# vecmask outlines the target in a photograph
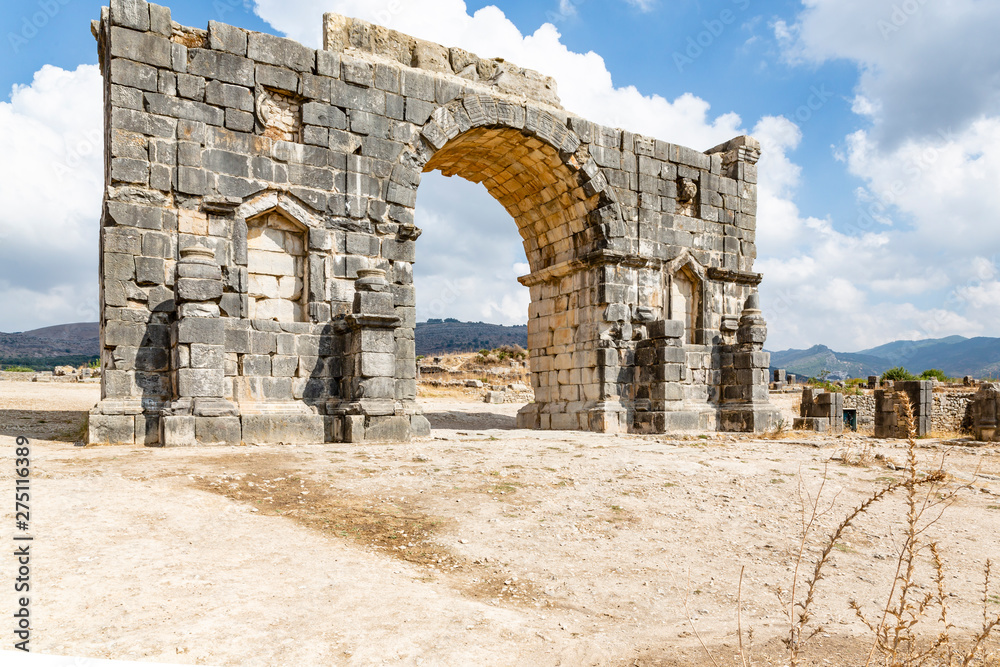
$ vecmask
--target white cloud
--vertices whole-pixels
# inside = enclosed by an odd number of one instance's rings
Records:
[[[952,127],[958,131],[986,113],[994,113],[1000,100],[1000,42],[996,38],[996,27],[1000,22],[1000,3],[978,0],[879,2],[868,0],[807,0],[794,26],[774,25],[776,38],[786,46],[786,58],[817,63],[840,58],[856,63],[859,70],[858,95],[878,105],[873,111],[877,140],[893,146],[909,138],[934,135],[938,129]]]
[[[836,313],[836,328],[824,337],[810,336],[812,341],[852,341],[854,350],[898,338],[926,338],[954,334],[991,335],[999,324],[1000,286],[995,280],[1000,240],[992,198],[1000,176],[1000,118],[988,115],[1000,98],[1000,45],[988,34],[1000,15],[997,4],[962,0],[950,3],[872,3],[867,0],[807,0],[798,20],[790,25],[780,21],[771,26],[788,62],[816,64],[841,58],[855,63],[860,73],[851,110],[871,126],[850,134],[833,154],[866,184],[856,192],[856,215],[833,226],[829,221],[802,220],[786,200],[772,202],[764,192],[760,205],[761,237],[766,239],[768,225],[780,224],[786,257],[797,250],[800,262],[775,259],[780,240],[762,241],[765,308],[771,300],[784,309],[776,339],[817,330],[809,323],[835,321],[827,313]]]
[[[647,12],[652,11],[656,4],[656,0],[624,0],[627,4],[643,12]]]
[[[414,278],[418,292],[417,319],[453,317],[466,321],[481,321],[505,324],[524,324],[529,300],[528,290],[516,282],[516,277],[528,273],[524,252],[515,222],[497,201],[488,194],[483,186],[455,177],[445,177],[439,172],[423,174],[418,194],[416,224],[424,231],[417,243],[417,260],[414,266]]]
[[[0,197],[5,203],[0,215],[0,331],[23,330],[58,323],[97,320],[97,235],[103,186],[101,77],[97,66],[82,65],[72,72],[48,65],[37,71],[31,84],[13,87],[9,102],[0,103],[0,154],[7,158],[0,162]]]

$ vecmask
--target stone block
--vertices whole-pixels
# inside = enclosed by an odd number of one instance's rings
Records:
[[[367,377],[383,376],[386,377],[393,377],[396,369],[394,354],[369,353],[361,353],[358,363],[358,372],[360,376]]]
[[[184,344],[200,343],[211,345],[225,345],[224,321],[217,318],[185,318],[176,323],[177,343]]]
[[[304,124],[314,125],[343,130],[347,128],[347,115],[339,108],[331,105],[318,102],[308,102],[302,105],[302,120]]]
[[[114,84],[132,89],[153,92],[158,92],[158,73],[157,68],[127,60],[115,59],[111,62],[110,73],[110,81]],[[139,106],[135,109],[142,110],[140,99]]]
[[[205,170],[182,166],[178,168],[178,182],[177,187],[180,192],[193,195],[203,195],[207,193],[207,180]]]
[[[228,84],[218,81],[211,81],[205,87],[205,101],[209,104],[226,107],[230,107],[244,111],[252,111],[254,107],[251,93],[248,88]]]
[[[144,93],[146,109],[151,113],[178,119],[183,119],[212,125],[221,126],[224,122],[224,111],[204,103],[164,95],[157,93]],[[206,87],[206,97],[208,88]]]
[[[188,49],[188,58],[187,73],[203,77],[207,79],[216,79],[221,81],[246,87],[253,87],[255,83],[253,61],[233,54],[207,49]]]
[[[137,351],[135,359],[135,367],[137,371],[162,372],[169,370],[169,356],[166,349],[162,347],[139,347]]]
[[[177,370],[177,392],[180,397],[223,397],[225,392],[225,379],[223,367],[215,369],[202,369],[182,368]]]
[[[135,430],[134,439],[136,445],[155,446],[159,446],[160,432],[160,416],[156,414],[145,413],[136,415],[134,419],[135,421]]]
[[[299,360],[298,356],[276,355],[271,358],[271,374],[275,377],[291,377],[295,376],[299,364]]]
[[[241,416],[243,441],[249,444],[265,443],[298,444],[315,444],[324,442],[325,438],[324,419],[322,415],[293,413],[254,414],[245,414]]]
[[[200,369],[219,369],[224,367],[225,356],[224,347],[219,345],[210,345],[194,343],[190,345],[190,357],[189,362],[191,368]]]
[[[254,125],[254,117],[252,113],[231,108],[227,108],[225,112],[225,127],[236,132],[252,132]]]
[[[270,376],[272,371],[271,364],[271,356],[267,355],[251,354],[241,356],[241,373],[245,376]]]
[[[410,419],[412,437],[426,437],[431,435],[431,425],[425,416],[417,414],[419,415],[412,415]]]
[[[258,85],[294,94],[298,90],[300,83],[299,77],[297,73],[289,69],[267,65],[257,65],[255,72],[256,81]]]
[[[277,339],[275,333],[266,331],[250,331],[250,352],[254,354],[267,355],[273,354],[277,352],[276,341]]]
[[[246,56],[248,43],[247,32],[239,28],[214,21],[208,21],[208,45],[210,49],[228,52],[240,56]]]
[[[167,7],[154,4],[149,4],[150,22],[150,31],[168,38],[172,36],[172,27],[171,10]]]
[[[111,29],[111,56],[124,58],[161,68],[170,69],[172,64],[171,49],[171,42],[163,37],[145,32],[139,32],[114,25]]]
[[[105,228],[103,231],[103,247],[106,252],[131,255],[138,255],[142,253],[141,238],[141,234],[139,230],[127,228]]]
[[[396,314],[391,293],[361,292],[356,292],[354,296],[354,312],[364,315],[392,315]]]
[[[147,184],[149,177],[149,165],[146,161],[127,158],[114,158],[111,162],[111,177],[113,181],[138,184]]]
[[[393,329],[374,329],[366,328],[353,333],[352,338],[352,343],[353,349],[357,352],[384,353],[395,354],[396,348]]]
[[[654,339],[661,338],[671,338],[673,339],[682,338],[684,334],[684,323],[679,320],[657,320],[647,324],[647,329],[649,337]]]
[[[207,417],[199,416],[193,418],[195,422],[194,426],[196,443],[200,445],[235,445],[240,444],[242,438],[240,417],[231,416]]]
[[[360,443],[365,441],[365,424],[366,418],[362,415],[346,415],[342,418],[341,437],[344,442],[355,443]]]
[[[223,286],[221,280],[205,280],[193,278],[179,278],[176,282],[176,288],[178,297],[183,300],[190,301],[217,301],[222,295]]]
[[[365,429],[364,441],[369,442],[402,442],[409,441],[412,433],[411,428],[411,417],[405,416],[377,416],[369,417]]]
[[[149,184],[152,189],[168,192],[172,189],[175,181],[173,166],[154,164],[150,168],[150,175]]]
[[[184,416],[168,415],[160,418],[160,444],[165,447],[180,446],[194,446],[198,444],[195,433],[195,416]]]
[[[135,417],[131,415],[107,415],[91,412],[88,416],[88,422],[87,443],[92,444],[135,444]]]
[[[247,56],[253,60],[287,68],[301,72],[310,72],[314,69],[316,62],[316,52],[292,40],[262,33],[249,33]],[[296,88],[291,90],[296,93]]]
[[[150,30],[150,15],[148,3],[144,0],[110,0],[110,20],[113,25],[117,25],[144,32]]]

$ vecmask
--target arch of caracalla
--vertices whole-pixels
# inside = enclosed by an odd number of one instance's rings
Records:
[[[657,433],[690,429],[757,431],[771,427],[778,413],[767,401],[769,355],[762,350],[767,330],[754,292],[762,277],[754,271],[758,142],[744,135],[703,152],[588,121],[561,108],[553,79],[507,62],[424,41],[335,13],[324,16],[324,49],[315,50],[286,39],[212,22],[205,31],[172,23],[169,9],[137,0],[113,0],[91,27],[98,41],[105,100],[105,188],[100,233],[102,399],[89,416],[89,440],[170,445],[403,440],[431,429],[416,400],[413,263],[420,258],[413,210],[422,173],[435,170],[483,184],[511,215],[520,233],[531,272],[518,280],[529,288],[528,339],[534,400],[519,412],[518,425],[525,428]]]

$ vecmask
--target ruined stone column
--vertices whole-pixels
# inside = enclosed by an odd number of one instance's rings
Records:
[[[974,436],[977,441],[989,442],[997,439],[998,414],[1000,413],[1000,390],[996,384],[984,383],[973,398],[972,411],[972,423]]]
[[[827,392],[820,388],[804,387],[800,407],[800,417],[793,419],[793,428],[797,430],[801,429],[810,430],[817,432],[838,434],[843,432],[843,410],[844,398],[843,394],[835,392]]]
[[[177,318],[171,327],[172,371],[175,399],[162,410],[160,443],[164,446],[185,446],[205,444],[238,444],[241,440],[241,426],[236,405],[225,398],[225,380],[224,325],[220,315],[219,303],[223,292],[222,273],[212,250],[199,245],[182,249],[176,268],[175,295],[177,306]]]
[[[912,412],[916,436],[922,436],[931,431],[931,415],[933,407],[933,383],[929,381],[897,381],[892,383],[892,388],[875,390],[876,409],[875,414],[875,437],[902,439],[909,437],[905,416],[904,401],[909,400]]]
[[[397,405],[395,385],[396,369],[396,353],[395,330],[401,320],[396,314],[393,296],[382,269],[360,269],[355,284],[353,312],[346,317],[346,323],[349,328],[349,342],[346,353],[343,394],[348,402],[346,407],[338,406],[334,411],[340,414],[339,424],[335,428],[335,439],[352,442],[371,441],[397,441],[408,440],[412,434],[429,434],[429,424],[423,415],[406,415],[401,404]]]

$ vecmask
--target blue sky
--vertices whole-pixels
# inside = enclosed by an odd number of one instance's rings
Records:
[[[591,119],[703,150],[743,132],[762,140],[757,269],[766,275],[761,290],[772,350],[823,343],[849,352],[900,338],[997,335],[1000,322],[1000,224],[992,201],[1000,176],[1000,49],[990,30],[1000,24],[1000,6],[988,0],[675,0],[552,0],[490,3],[455,0],[179,0],[170,4],[175,22],[204,28],[210,19],[289,36],[318,48],[322,13],[334,10],[487,56],[500,56],[556,77],[564,107]],[[9,129],[0,140],[4,155],[18,157],[0,168],[0,190],[13,205],[0,214],[0,331],[16,331],[65,322],[96,319],[97,222],[101,196],[100,137],[100,82],[89,21],[99,16],[101,3],[82,0],[38,0],[0,5],[3,56],[0,80],[0,123]],[[524,257],[514,223],[480,186],[428,173],[418,195],[418,223],[423,229],[415,273],[419,295],[418,318],[443,316],[514,324],[526,318],[527,295],[513,278],[524,270]]]

